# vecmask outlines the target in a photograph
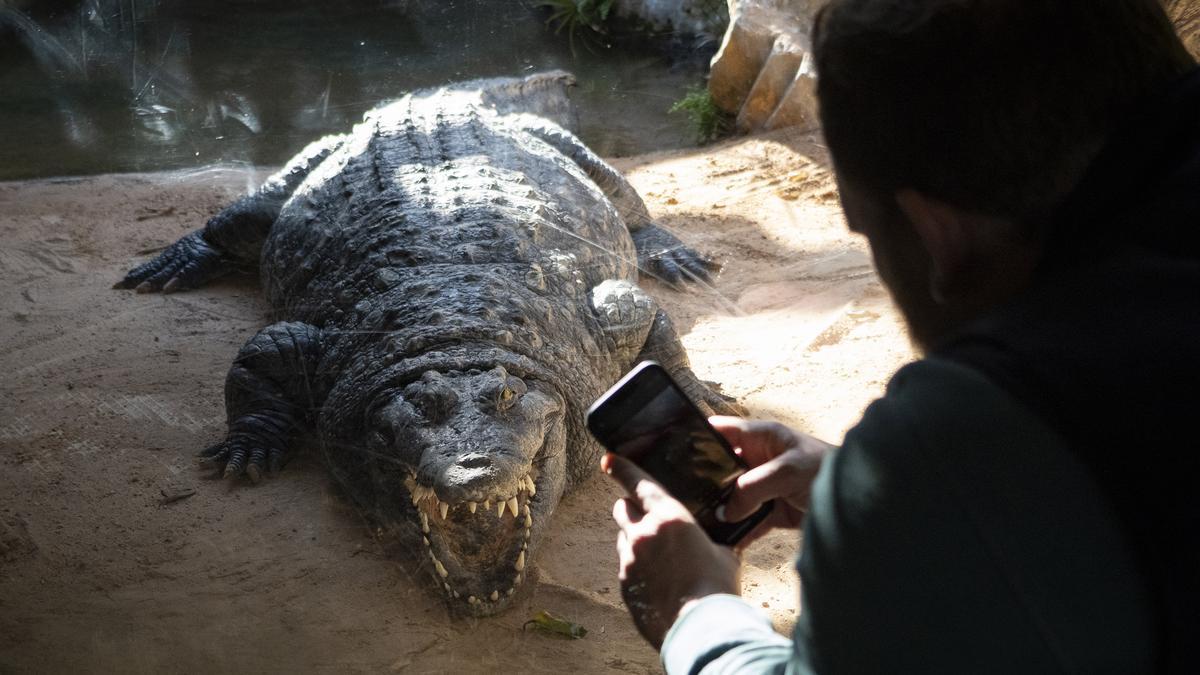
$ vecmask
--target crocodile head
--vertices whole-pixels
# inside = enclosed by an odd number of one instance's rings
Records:
[[[565,406],[562,396],[546,382],[514,376],[500,366],[490,370],[430,371],[378,401],[369,418],[369,445],[373,456],[393,458],[398,470],[391,475],[405,486],[405,503],[396,505],[400,521],[389,525],[405,529],[419,544],[440,589],[458,609],[473,615],[493,614],[506,606],[524,578],[547,520],[561,496],[565,482]]]

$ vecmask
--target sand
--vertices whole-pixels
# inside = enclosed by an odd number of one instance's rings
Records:
[[[601,475],[564,499],[534,565],[532,578],[509,612],[484,620],[453,620],[413,565],[386,557],[363,521],[327,479],[316,458],[299,456],[279,475],[257,486],[221,481],[196,465],[193,453],[224,436],[223,381],[231,359],[242,343],[269,321],[253,279],[234,279],[183,295],[141,295],[109,289],[125,270],[195,227],[263,177],[267,170],[217,165],[206,170],[0,183],[0,654],[0,671],[79,672],[658,672],[658,656],[637,637],[619,601],[610,507],[618,492]],[[837,443],[898,366],[913,357],[903,327],[874,274],[864,244],[844,227],[824,150],[814,137],[774,134],[701,149],[614,160],[646,198],[651,211],[689,243],[724,260],[725,268],[712,287],[680,292],[646,283],[675,319],[698,374],[743,400],[754,416],[775,418]],[[799,611],[793,564],[799,537],[780,531],[755,544],[745,556],[744,592],[787,632]],[[561,639],[521,628],[542,609],[580,623],[590,632],[581,640]]]

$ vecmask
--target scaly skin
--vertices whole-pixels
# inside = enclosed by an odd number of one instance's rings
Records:
[[[436,584],[457,609],[482,616],[503,609],[518,588],[560,496],[594,472],[602,450],[583,426],[585,407],[641,358],[657,358],[704,404],[727,413],[735,408],[696,380],[667,318],[636,285],[638,266],[671,282],[706,278],[713,266],[654,223],[633,188],[567,131],[542,115],[570,124],[569,75],[556,72],[523,78],[477,81],[417,93],[370,112],[350,133],[316,141],[259,189],[127,276],[117,287],[169,292],[192,288],[240,266],[258,264],[267,296],[279,319],[242,347],[226,382],[228,437],[202,454],[233,477],[245,473],[257,483],[265,469],[279,466],[294,431],[312,427],[331,471],[375,523],[423,553]]]

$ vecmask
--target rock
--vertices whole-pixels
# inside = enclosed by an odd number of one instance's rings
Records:
[[[771,51],[758,74],[738,113],[736,124],[738,129],[744,131],[753,131],[764,127],[768,119],[772,117],[793,82],[806,55],[805,50],[796,42],[791,34],[783,33],[776,38]]]
[[[770,27],[758,24],[751,19],[740,17],[732,20],[719,50],[712,61],[708,88],[715,105],[726,113],[735,114],[739,111],[769,54],[776,38]]]
[[[1164,5],[1176,28],[1178,33],[1193,56],[1200,58],[1200,0],[1165,0]]]
[[[819,124],[816,90],[816,80],[815,61],[811,53],[805,55],[802,62],[785,94],[764,126],[767,131],[785,127],[798,127],[811,128]]]
[[[811,124],[814,120],[815,105],[812,99],[812,67],[803,67],[811,45],[809,38],[813,15],[825,0],[730,0],[730,24],[720,49],[713,59],[708,89],[716,106],[727,113],[736,115],[739,130],[749,132],[795,124]]]

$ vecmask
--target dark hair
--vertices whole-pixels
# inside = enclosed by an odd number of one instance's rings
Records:
[[[1117,123],[1143,98],[1158,91],[1195,64],[1155,0],[833,0],[818,15],[814,30],[820,116],[839,175],[881,195],[903,188],[913,188],[962,208],[1032,224],[1042,221],[1080,178]]]

